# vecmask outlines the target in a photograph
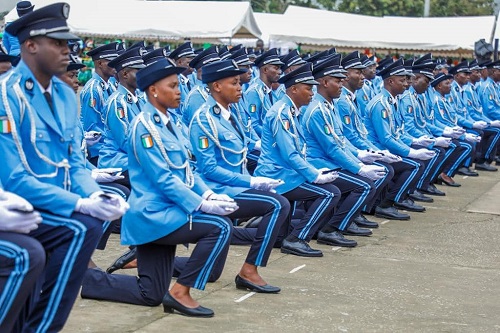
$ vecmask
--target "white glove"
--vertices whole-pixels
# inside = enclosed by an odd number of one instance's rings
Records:
[[[471,133],[466,133],[465,136],[465,140],[471,143],[476,143],[481,141],[481,137]]]
[[[363,162],[364,163],[370,164],[377,160],[381,159],[381,155],[373,151],[359,150],[358,149],[358,153],[357,158]]]
[[[463,135],[464,132],[463,129],[462,129],[458,127],[451,128],[449,127],[445,127],[443,131],[443,135],[447,137],[456,138],[454,139],[458,138]]]
[[[393,163],[401,161],[403,159],[399,156],[391,153],[387,150],[383,150],[383,151],[378,152],[381,156],[383,158],[379,159],[383,162],[388,163]]]
[[[230,202],[234,202],[234,199],[225,194],[218,194],[214,193],[210,195],[209,194],[208,200],[213,201],[219,201]]]
[[[234,202],[221,201],[213,200],[203,200],[200,206],[199,210],[208,214],[221,215],[226,215],[230,214],[235,211],[239,208],[237,204]]]
[[[129,208],[128,203],[121,197],[115,194],[105,194],[101,192],[93,193],[90,198],[82,198],[78,200],[75,211],[106,221],[112,221],[122,217]]]
[[[500,126],[500,120],[492,120],[490,124],[490,126],[499,128]]]
[[[439,137],[435,139],[437,140],[436,141],[435,146],[439,147],[448,148],[451,142],[451,138]]]
[[[481,130],[487,127],[488,127],[488,126],[487,122],[483,121],[477,121],[473,123],[473,128],[475,129],[479,129]]]
[[[115,173],[119,172],[123,169],[119,168],[108,168],[106,169],[93,169],[91,173],[91,177],[97,182],[102,183],[107,183],[112,182],[119,179],[123,179],[125,177],[120,174],[119,173],[114,175],[112,174]]]
[[[435,152],[431,150],[425,149],[426,148],[416,149],[410,148],[410,152],[408,156],[409,158],[413,158],[423,160],[427,160],[432,158],[435,156]]]
[[[255,150],[261,151],[261,140],[259,140],[255,142],[254,147]]]
[[[332,182],[336,179],[338,178],[338,172],[335,171],[333,172],[323,174],[320,170],[320,173],[316,179],[313,183],[318,184],[323,184]]]
[[[385,176],[386,172],[384,167],[373,165],[363,165],[359,171],[358,173],[360,176],[368,178],[375,181]]]
[[[429,137],[425,135],[419,138],[415,138],[412,143],[418,145],[424,146],[425,147],[429,146],[435,142],[435,139],[429,138]]]
[[[251,177],[250,186],[252,188],[257,190],[266,191],[272,191],[278,186],[284,183],[282,182],[284,181],[276,180],[266,177]]]
[[[84,132],[84,138],[86,142],[88,147],[92,146],[99,142],[101,138],[102,134],[100,132],[94,131]]]
[[[12,193],[0,190],[0,231],[14,232],[26,234],[38,228],[38,224],[41,223],[42,219],[39,213],[33,210],[33,206],[24,199]]]

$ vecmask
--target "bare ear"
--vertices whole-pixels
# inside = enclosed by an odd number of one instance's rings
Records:
[[[23,44],[24,49],[28,51],[28,53],[33,54],[37,53],[38,47],[38,45],[34,39],[28,38]]]
[[[221,90],[221,86],[219,82],[217,81],[216,81],[212,83],[213,90],[218,93],[220,93],[222,89]]]

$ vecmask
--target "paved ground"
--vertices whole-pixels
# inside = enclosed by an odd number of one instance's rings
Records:
[[[122,304],[78,299],[64,332],[288,332],[500,332],[500,204],[500,173],[483,173],[478,178],[455,177],[463,186],[459,188],[439,187],[448,193],[428,206],[425,213],[412,213],[411,221],[399,222],[374,219],[382,224],[372,237],[358,238],[359,246],[353,249],[339,249],[312,243],[313,247],[320,248],[326,255],[322,258],[303,258],[282,254],[277,250],[273,251],[269,265],[260,271],[269,283],[281,286],[282,292],[278,295],[264,295],[250,293],[235,289],[233,279],[243,261],[247,248],[231,246],[227,265],[220,280],[208,286],[206,291],[193,293],[202,305],[215,309],[216,317],[209,319],[193,319],[174,314],[164,314],[161,307],[151,308]],[[114,234],[106,251],[95,252],[95,261],[105,269],[124,248],[118,246],[119,240]],[[135,270],[126,273],[135,274]]]

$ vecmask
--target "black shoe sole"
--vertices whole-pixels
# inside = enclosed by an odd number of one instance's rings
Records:
[[[406,217],[397,218],[392,216],[388,216],[381,214],[375,213],[374,216],[380,218],[388,219],[391,220],[395,220],[406,221],[411,219],[411,217],[410,216]]]
[[[398,206],[395,205],[395,207],[399,210],[403,210],[407,211],[412,212],[422,213],[426,211],[425,209],[423,210],[418,210],[404,207]]]
[[[409,197],[414,201],[429,203],[433,203],[435,201],[431,198],[427,199],[422,199],[411,196]]]
[[[357,246],[357,244],[340,244],[327,241],[321,240],[318,239],[317,242],[318,244],[322,244],[327,245],[341,247],[353,248]]]
[[[361,234],[351,233],[344,231],[342,231],[342,234],[348,236],[353,236],[368,237],[372,235],[374,233],[366,234]]]
[[[288,254],[297,255],[295,256],[310,257],[323,257],[323,253],[317,254],[306,254],[298,252],[288,249],[281,248],[281,253]]]
[[[377,224],[373,226],[366,225],[356,222],[356,223],[359,227],[371,229],[375,229],[379,228],[379,225]]]

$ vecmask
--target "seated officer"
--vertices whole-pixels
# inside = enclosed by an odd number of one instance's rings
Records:
[[[193,50],[193,46],[191,42],[185,42],[172,51],[168,56],[171,59],[175,62],[177,66],[184,67],[185,69],[184,73],[179,73],[179,86],[181,93],[181,103],[185,101],[188,93],[192,89],[193,85],[189,80],[188,75],[193,71],[189,66],[189,62],[196,56]]]
[[[338,173],[339,177],[332,182],[341,192],[346,197],[336,210],[328,225],[338,232],[339,238],[336,245],[350,247],[355,246],[357,242],[341,238],[342,233],[349,235],[366,236],[371,234],[371,230],[359,228],[354,219],[359,216],[364,205],[371,202],[375,194],[375,186],[373,182],[385,177],[385,169],[380,166],[373,166],[365,165],[356,158],[349,149],[338,125],[334,122],[333,118],[338,116],[334,110],[333,100],[340,96],[344,70],[340,66],[340,53],[324,60],[315,66],[313,72],[315,79],[319,82],[318,91],[301,119],[303,129],[307,147],[307,160],[317,168],[335,169],[344,166]],[[369,222],[367,227],[379,227],[375,222]]]
[[[249,172],[252,176],[257,164],[257,162],[260,155],[261,143],[260,138],[253,127],[251,121],[251,116],[247,108],[247,104],[243,93],[240,99],[233,109],[234,113],[243,128],[246,137],[248,141],[248,150],[247,159],[248,157],[247,168]],[[235,61],[239,69],[247,70],[240,75],[240,85],[244,85],[249,82],[250,82],[252,74],[252,63],[249,58],[247,51],[244,47],[239,50],[234,52],[230,58]]]
[[[298,68],[307,62],[301,58],[298,50],[292,50],[287,54],[279,58],[284,63],[281,67],[282,73],[286,74]],[[286,93],[286,89],[285,89],[284,85],[280,84],[277,89],[273,90],[273,100],[277,101],[281,99]]]
[[[104,141],[105,129],[104,120],[105,122],[105,104],[109,96],[116,90],[113,84],[109,82],[110,78],[114,76],[116,72],[114,68],[108,66],[109,62],[118,56],[119,48],[119,43],[115,42],[100,46],[88,52],[87,55],[91,57],[94,63],[95,69],[91,79],[87,82],[80,93],[81,121],[85,132],[92,131],[100,133],[101,137],[98,143],[89,147],[88,157],[92,164],[97,165],[100,150]]]
[[[500,94],[498,88],[498,82],[500,82],[500,60],[496,60],[498,61],[489,62],[485,65],[486,69],[487,77],[483,81],[478,90],[479,99],[481,103],[484,113],[489,119],[494,120],[500,120]]]
[[[202,81],[207,84],[210,92],[209,98],[195,114],[189,128],[191,142],[197,162],[199,174],[208,186],[218,193],[223,193],[234,199],[239,207],[237,211],[228,215],[232,219],[262,216],[262,220],[258,225],[256,237],[247,256],[245,263],[236,277],[235,283],[238,288],[247,288],[253,291],[267,293],[280,292],[279,288],[267,285],[257,271],[258,266],[265,267],[268,259],[281,227],[288,220],[290,204],[283,196],[270,192],[281,182],[263,177],[250,177],[246,167],[246,157],[248,149],[248,143],[242,126],[235,115],[233,104],[237,104],[241,95],[241,87],[239,83],[239,76],[247,70],[239,69],[236,63],[232,60],[223,60],[203,66]]]
[[[181,110],[183,123],[189,127],[191,119],[196,111],[207,101],[209,94],[208,87],[201,81],[202,71],[202,67],[210,63],[220,60],[219,56],[216,51],[216,47],[214,46],[201,52],[194,58],[193,58],[189,64],[190,67],[195,69],[197,78],[199,79],[199,83],[193,86],[183,101]]]
[[[319,257],[323,255],[321,251],[312,249],[308,243],[320,228],[329,221],[340,198],[340,190],[330,183],[338,177],[337,173],[325,169],[321,170],[316,168],[306,160],[306,152],[305,139],[298,117],[300,108],[309,104],[313,95],[312,86],[319,84],[314,79],[311,70],[311,64],[304,65],[282,77],[279,82],[285,85],[288,93],[268,111],[264,119],[262,137],[262,149],[255,175],[275,179],[281,179],[284,183],[276,188],[277,192],[285,197],[290,201],[306,201],[309,205],[306,213],[296,225],[291,226],[289,234],[283,241],[281,252],[308,257]],[[324,235],[324,242],[328,243],[330,238],[339,239],[337,234],[333,229],[332,232]]]
[[[404,69],[402,58],[388,66],[378,73],[384,81],[384,87],[381,93],[376,96],[367,106],[366,113],[367,111],[366,126],[369,140],[380,149],[386,149],[393,154],[402,157],[402,161],[408,165],[412,166],[410,173],[406,175],[405,181],[404,191],[399,192],[395,199],[394,206],[410,211],[423,212],[425,208],[415,203],[408,195],[414,192],[427,164],[423,161],[431,160],[435,155],[435,152],[423,147],[433,143],[432,139],[428,141],[418,141],[407,134],[404,130],[404,122],[402,114],[397,111],[397,97],[405,91],[408,85],[407,78],[408,72]],[[410,147],[415,144],[419,146],[414,148]],[[396,168],[394,168],[397,175]]]
[[[475,144],[480,141],[481,137],[472,133],[466,133],[465,129],[458,125],[458,117],[454,108],[447,97],[451,90],[451,81],[453,77],[452,75],[448,74],[439,73],[430,84],[434,91],[434,99],[432,105],[434,111],[435,123],[440,124],[441,127],[445,127],[448,131],[445,135],[449,135],[453,138],[458,139],[460,145],[466,149],[465,158],[459,163],[463,166],[456,171],[460,174],[463,174],[469,176],[479,176],[476,172],[470,170],[469,168],[472,163],[472,159],[475,154]],[[438,179],[438,183],[443,183],[449,186],[458,186],[454,183],[449,183],[442,177]],[[452,133],[448,134],[450,128]]]
[[[343,58],[341,62],[343,68],[347,70],[346,77],[343,82],[342,91],[340,97],[336,103],[336,109],[342,122],[342,131],[347,140],[357,149],[357,153],[356,157],[364,163],[384,166],[391,179],[386,193],[379,203],[375,208],[374,213],[378,217],[397,220],[406,220],[411,219],[409,215],[398,211],[393,205],[396,198],[402,195],[407,189],[407,177],[412,171],[414,167],[402,161],[400,157],[392,154],[388,150],[380,151],[368,138],[368,133],[364,121],[359,112],[358,105],[356,101],[357,98],[355,92],[363,86],[363,79],[362,70],[366,68],[361,62],[359,52],[356,51]]]
[[[69,30],[66,21],[69,11],[69,4],[57,3],[42,8],[25,15],[8,26],[9,32],[20,40],[22,59],[18,66],[0,79],[0,93],[8,97],[0,105],[0,115],[3,130],[0,136],[0,149],[5,156],[4,165],[0,170],[0,178],[6,190],[13,192],[25,198],[38,210],[42,209],[56,215],[42,213],[43,221],[36,230],[31,231],[29,235],[38,240],[49,254],[38,299],[33,305],[32,310],[23,321],[23,331],[61,331],[67,319],[76,297],[88,262],[102,233],[103,220],[114,220],[123,215],[127,208],[126,202],[120,197],[113,195],[102,196],[101,190],[85,168],[82,155],[79,151],[80,146],[77,113],[77,104],[74,92],[70,87],[54,76],[66,72],[69,61],[68,39],[77,39]],[[21,123],[21,112],[24,119]]]
[[[365,111],[367,104],[377,95],[374,89],[372,80],[376,77],[376,70],[377,64],[375,60],[374,61],[374,56],[368,57],[365,55],[361,55],[360,60],[362,64],[365,68],[361,69],[363,76],[363,84],[361,88],[356,91],[356,99],[360,114],[362,118],[366,117],[366,113]]]
[[[22,198],[12,193],[3,191],[0,186],[0,308],[0,332],[13,332],[15,324],[26,305],[31,294],[35,292],[36,281],[42,274],[45,264],[46,257],[44,248],[38,241],[27,234],[36,229],[42,220],[40,214],[33,210],[33,206]]]
[[[478,65],[477,60],[474,60],[468,64],[471,71],[470,78],[469,82],[465,86],[464,96],[466,103],[467,111],[474,120],[481,120],[486,122],[491,125],[487,130],[500,132],[500,120],[493,120],[486,116],[483,111],[482,106],[479,99],[478,88],[478,84],[481,78],[480,71],[481,67]],[[490,162],[494,159],[496,154],[493,153],[493,149],[496,149],[498,145],[490,144],[486,152],[487,157],[486,162]]]
[[[263,121],[267,112],[274,103],[272,92],[272,84],[277,83],[281,73],[280,66],[284,64],[280,61],[278,51],[275,47],[265,52],[256,59],[254,64],[259,70],[259,75],[250,85],[244,94],[244,98],[247,104],[246,108],[251,116],[251,122],[257,134],[261,137]]]
[[[110,61],[107,65],[116,71],[119,83],[118,88],[106,101],[104,114],[105,136],[104,143],[100,149],[98,165],[99,168],[121,168],[124,179],[119,182],[130,189],[130,182],[128,172],[127,137],[129,126],[133,119],[140,113],[143,103],[136,95],[137,87],[136,74],[139,69],[144,68],[144,63],[141,57],[141,48],[132,48],[125,51],[116,58]]]
[[[497,171],[498,169],[490,165],[496,155],[497,147],[497,143],[500,136],[498,129],[490,127],[490,123],[483,120],[475,120],[468,111],[467,105],[467,101],[465,93],[465,88],[470,80],[470,71],[468,61],[464,61],[449,69],[449,74],[454,76],[449,97],[457,114],[459,125],[473,133],[477,134],[481,136],[481,140],[477,148],[476,156],[474,156],[476,160],[475,169],[486,171]]]
[[[129,200],[132,208],[123,220],[121,238],[123,245],[137,245],[138,277],[127,275],[112,275],[96,269],[89,269],[83,282],[81,297],[153,306],[163,303],[165,313],[176,311],[188,316],[209,317],[215,315],[212,310],[201,306],[190,295],[191,287],[203,290],[215,264],[223,265],[227,255],[231,233],[230,220],[218,215],[227,215],[239,208],[229,197],[213,193],[191,168],[189,152],[186,148],[181,133],[171,122],[167,113],[167,108],[177,108],[181,102],[177,75],[186,70],[176,66],[171,60],[161,59],[137,72],[137,82],[139,89],[146,92],[148,102],[131,124],[128,141],[129,168],[132,190]],[[173,287],[168,291],[172,275],[176,244],[198,243]]]

